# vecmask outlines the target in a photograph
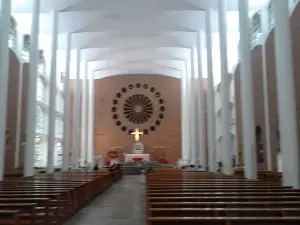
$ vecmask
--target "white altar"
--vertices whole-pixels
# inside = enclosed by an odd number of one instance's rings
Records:
[[[140,158],[143,160],[141,161],[148,162],[150,161],[150,157],[149,154],[126,154],[125,157],[125,162],[135,162],[134,158]]]
[[[131,133],[135,135],[135,141],[137,141],[133,144],[132,153],[133,154],[125,154],[125,162],[135,162],[134,158],[140,158],[142,162],[143,161],[149,162],[150,158],[149,154],[144,154],[144,145],[143,143],[139,141],[139,136],[144,133],[143,132],[139,132],[138,128],[137,130],[136,128],[135,132]]]

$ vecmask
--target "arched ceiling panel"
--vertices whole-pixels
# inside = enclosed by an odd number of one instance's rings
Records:
[[[59,50],[64,50],[66,46],[65,32],[72,32],[72,49],[81,49],[82,55],[82,60],[92,61],[93,67],[99,70],[96,77],[109,76],[109,73],[116,74],[132,73],[161,74],[180,77],[184,63],[190,56],[190,50],[196,43],[196,33],[205,29],[205,16],[204,11],[208,6],[215,10],[212,15],[212,29],[214,33],[218,32],[217,0],[101,0],[41,0],[40,34],[40,48],[51,50],[51,40],[52,18],[50,12],[55,9],[59,11],[59,27],[58,46]],[[31,7],[34,0],[13,0],[13,15],[17,21],[19,30],[25,34],[31,31]],[[237,0],[227,0],[227,6],[228,32],[238,32]],[[250,10],[259,10],[269,0],[250,0]]]

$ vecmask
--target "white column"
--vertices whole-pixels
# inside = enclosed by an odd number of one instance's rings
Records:
[[[256,155],[255,132],[254,112],[253,93],[253,85],[252,64],[250,56],[250,27],[248,11],[248,0],[238,0],[239,12],[239,17],[240,39],[240,67],[241,95],[242,117],[243,139],[243,147],[244,165],[244,170],[245,178],[250,179],[257,179],[256,162]]]
[[[205,19],[206,17],[206,37],[207,59],[207,77],[208,75],[207,84],[208,88],[207,95],[207,104],[208,134],[208,149],[209,167],[209,171],[214,172],[216,172],[216,163],[217,165],[216,156],[216,134],[215,107],[214,84],[213,70],[212,55],[212,42],[211,19],[211,9],[207,9],[206,12]]]
[[[1,0],[1,13],[0,24],[1,28],[0,39],[0,69],[1,73],[0,78],[0,106],[1,104],[0,111],[0,181],[3,180],[4,172],[4,168],[6,140],[5,135],[6,135],[7,103],[8,81],[9,60],[8,43],[8,36],[10,25],[11,1],[12,0]]]
[[[18,168],[20,165],[20,143],[21,131],[22,105],[23,79],[23,64],[21,61],[19,71],[18,91],[17,115],[16,132],[15,154],[14,157],[14,168]]]
[[[269,34],[268,19],[268,10],[269,9],[265,8],[261,11],[261,17],[262,39],[262,66],[263,88],[264,108],[265,126],[266,150],[267,158],[267,162],[268,170],[271,171],[277,171],[277,152],[276,141],[274,137],[276,137],[276,130],[272,131],[270,129],[270,121],[269,106],[268,85],[267,65],[265,39],[266,40]],[[274,140],[271,141],[272,136],[273,138]],[[273,135],[270,134],[273,133]]]
[[[222,154],[223,173],[230,175],[232,174],[232,158],[231,141],[231,137],[230,128],[231,118],[229,102],[229,87],[230,77],[228,74],[227,50],[227,20],[226,16],[227,10],[227,4],[226,0],[219,0],[219,7],[218,5],[219,13],[219,20],[220,42],[220,55],[221,61],[220,65],[221,69],[221,91],[222,113]]]
[[[93,71],[89,76],[89,90],[88,95],[89,93],[89,101],[88,120],[88,144],[87,160],[88,164],[92,166],[94,162],[93,158],[94,152],[94,84]]]
[[[188,125],[187,106],[187,90],[186,86],[187,78],[187,72],[185,68],[184,68],[182,72],[181,83],[181,164],[184,165],[188,165],[189,161],[189,157],[188,140],[188,128],[187,123]]]
[[[186,124],[187,144],[188,154],[187,152],[188,158],[187,164],[191,164],[192,158],[192,147],[190,139],[191,137],[191,131],[190,126],[191,128],[191,124],[190,119],[191,121],[190,114],[190,85],[191,69],[191,65],[189,60],[187,60],[186,63],[186,78],[185,76],[186,82],[185,81],[187,93],[186,91],[186,111],[187,119],[188,117]]]
[[[206,155],[205,136],[206,130],[205,125],[205,121],[204,100],[203,79],[202,74],[203,70],[202,69],[202,51],[201,32],[197,32],[197,48],[198,68],[198,93],[197,91],[198,97],[198,115],[197,113],[198,119],[198,149],[200,161],[201,170],[206,170],[207,163],[206,160]]]
[[[191,63],[191,67],[189,79],[189,90],[188,88],[189,94],[189,103],[188,101],[189,107],[189,115],[190,121],[189,119],[190,125],[190,134],[189,138],[191,143],[191,164],[198,166],[197,158],[198,160],[198,154],[196,142],[197,135],[196,134],[197,132],[196,127],[197,129],[196,122],[196,70],[195,66],[196,66],[195,60],[196,60],[195,56],[195,52],[194,49],[196,48],[191,48],[190,54]]]
[[[57,77],[56,73],[57,67],[56,69],[57,63],[57,45],[58,39],[57,41],[58,35],[58,11],[54,10],[52,13],[52,20],[53,18],[52,25],[52,41],[51,58],[50,79],[50,90],[49,109],[48,142],[48,147],[47,168],[47,173],[53,173],[54,171],[54,155],[56,146],[55,143],[55,137],[56,113],[56,109],[57,87]]]
[[[85,70],[84,75],[82,79],[82,91],[81,117],[81,151],[80,149],[81,155],[80,153],[81,161],[81,166],[83,167],[85,163],[86,160],[87,162],[87,148],[86,143],[87,143],[86,139],[87,135],[87,122],[86,124],[87,118],[87,92],[88,86],[87,88],[88,80],[87,82],[88,77],[87,74],[88,68],[88,64],[86,60],[85,62]]]
[[[297,130],[296,104],[295,97],[295,88],[293,63],[292,52],[292,48],[291,27],[289,17],[288,1],[272,0],[274,9],[275,25],[276,74],[277,86],[277,95],[280,132],[280,145],[282,153],[283,183],[283,185],[292,186],[297,189],[300,188],[299,159],[299,152]]]
[[[75,85],[74,102],[73,115],[72,140],[72,165],[73,169],[74,169],[78,168],[78,164],[79,146],[79,130],[80,114],[79,109],[80,111],[80,89],[81,85],[80,79],[80,75],[81,55],[81,50],[77,48],[77,59],[76,78]]]
[[[34,162],[33,160],[34,156],[35,142],[36,112],[36,86],[37,68],[39,56],[38,50],[39,42],[38,44],[39,38],[40,2],[40,0],[34,0],[33,3],[32,18],[31,33],[30,40],[31,38],[30,57],[29,72],[30,76],[28,76],[28,90],[27,111],[26,134],[26,140],[24,162],[24,176],[34,176]]]
[[[64,91],[64,126],[63,147],[63,165],[62,170],[64,171],[68,171],[69,163],[69,152],[70,132],[70,67],[71,59],[70,57],[71,53],[71,49],[72,37],[71,33],[66,33],[66,66],[65,70]]]
[[[24,66],[22,58],[20,57],[19,79],[18,82],[18,95],[17,116],[16,135],[15,151],[14,160],[14,167],[15,169],[20,167],[20,157],[21,133],[22,113],[22,103],[23,97],[22,99],[23,89],[23,66]],[[23,35],[18,34],[17,37],[17,43],[18,41],[17,50],[18,52],[22,52],[21,51],[20,47],[24,45],[23,40],[21,37]]]

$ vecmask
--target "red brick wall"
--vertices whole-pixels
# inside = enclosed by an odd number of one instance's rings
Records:
[[[15,143],[16,139],[17,112],[18,104],[18,96],[19,72],[20,64],[17,57],[14,52],[11,50],[9,52],[9,73],[8,86],[8,90],[7,117],[7,130],[9,130],[10,139],[9,142],[6,147],[5,156],[5,172],[9,172],[9,171],[13,170],[14,162]]]
[[[114,147],[121,147],[123,152],[132,153],[132,145],[134,141],[133,135],[129,135],[128,130],[138,128],[142,130],[148,129],[150,134],[141,136],[141,140],[145,148],[145,152],[150,154],[152,160],[157,160],[162,157],[162,152],[153,150],[155,145],[162,145],[166,146],[165,157],[169,162],[174,162],[181,158],[181,110],[180,79],[173,78],[165,76],[153,75],[124,75],[110,77],[98,80],[95,80],[95,154],[106,156],[107,152]],[[124,100],[134,94],[142,94],[148,97],[153,104],[153,116],[145,123],[138,125],[131,123],[123,114],[123,108]],[[166,110],[163,112],[164,118],[160,120],[160,126],[155,126],[156,130],[154,132],[150,131],[150,127],[155,125],[160,113],[159,108],[163,105]],[[112,113],[113,102],[114,98],[118,100],[117,109],[116,113]],[[117,114],[122,124],[120,127],[115,124],[117,120],[113,119],[113,114]],[[128,89],[128,85],[133,84],[134,86],[138,83],[141,83],[141,88]],[[121,126],[127,126],[127,131],[121,131]],[[157,98],[154,94],[160,91],[161,97]],[[156,89],[154,93],[150,92],[151,86]],[[121,93],[123,97],[117,98],[116,93]],[[123,87],[127,89],[126,94],[121,91]],[[159,104],[159,98],[164,100],[163,104]],[[144,83],[148,85],[148,89],[143,88]]]

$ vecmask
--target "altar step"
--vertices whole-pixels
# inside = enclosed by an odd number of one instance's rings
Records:
[[[122,165],[121,170],[124,175],[139,175],[141,174],[141,170],[143,169],[142,167],[134,166],[123,166]]]
[[[124,175],[140,175],[142,170],[152,168],[166,168],[173,167],[173,165],[162,164],[158,162],[149,162],[143,163],[131,162],[127,162],[125,163],[121,163],[121,169]]]

